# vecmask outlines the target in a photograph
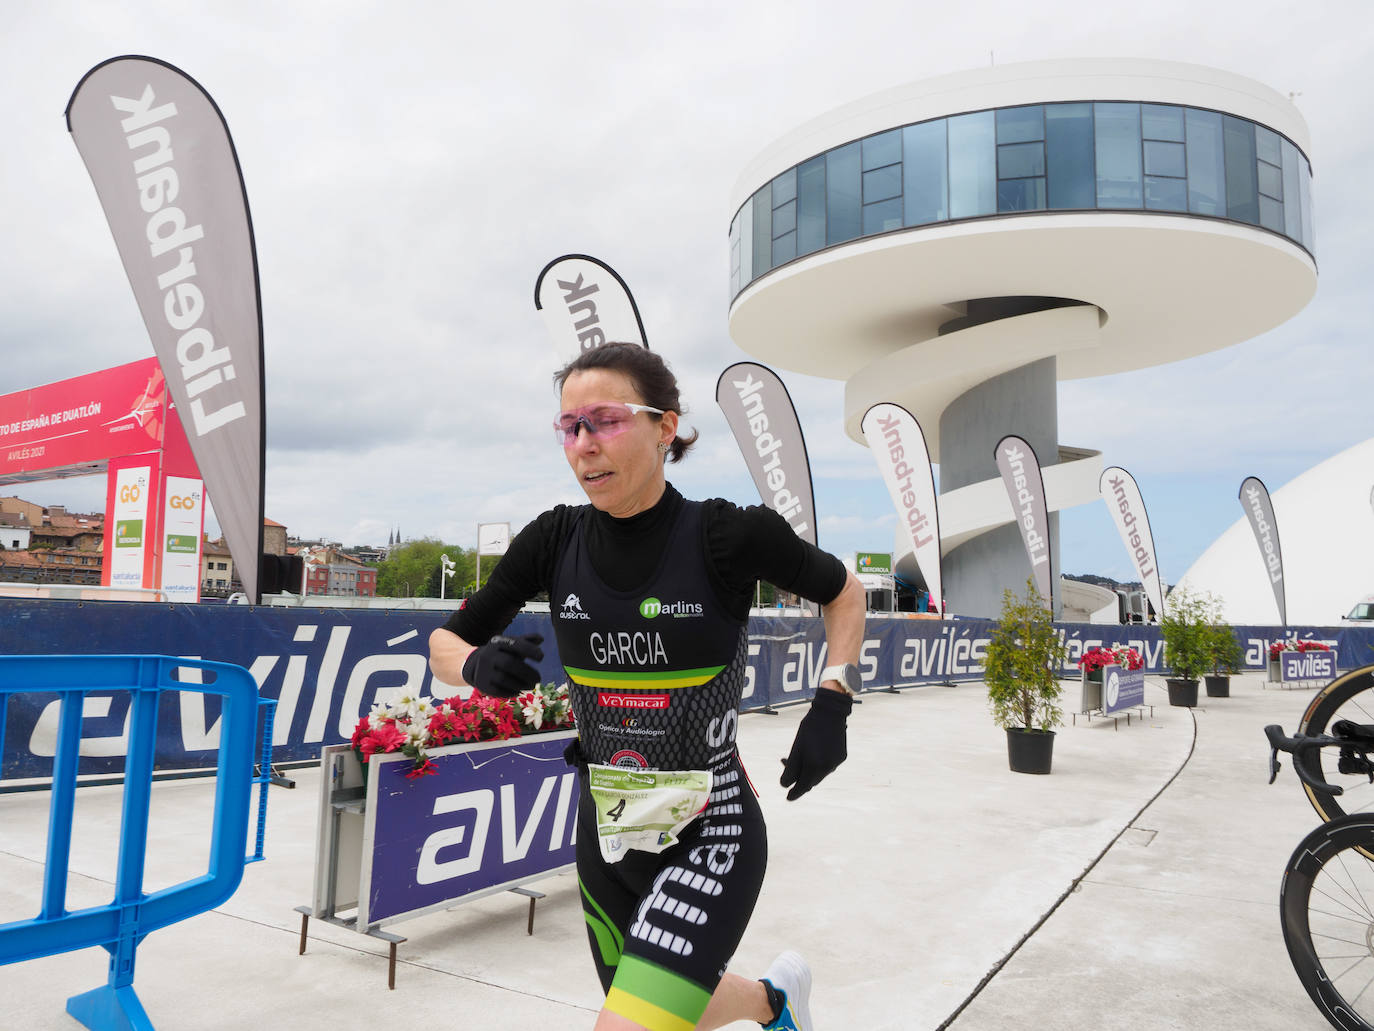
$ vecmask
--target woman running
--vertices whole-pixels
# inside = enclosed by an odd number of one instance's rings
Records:
[[[676,379],[658,355],[634,344],[608,344],[579,356],[555,375],[562,401],[554,432],[590,505],[554,507],[523,528],[485,586],[430,639],[430,666],[437,679],[508,698],[537,684],[542,637],[502,635],[525,601],[547,590],[560,659],[568,676],[579,735],[568,756],[581,770],[576,862],[592,956],[607,997],[594,1031],[703,1031],[748,1018],[770,1029],[813,1031],[808,1005],[812,973],[798,954],[784,951],[758,981],[726,971],[759,896],[767,860],[766,824],[734,747],[747,660],[747,617],[757,579],[821,603],[830,663],[784,763],[781,782],[795,801],[846,759],[846,721],[859,680],[856,664],[863,636],[865,597],[861,584],[836,558],[799,539],[781,516],[764,506],[741,508],[723,500],[688,501],[665,480],[665,461],[680,462],[697,438],[678,435],[682,410]]]

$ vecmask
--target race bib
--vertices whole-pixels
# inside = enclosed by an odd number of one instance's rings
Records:
[[[596,810],[599,845],[603,861],[616,863],[632,848],[657,854],[677,842],[679,832],[705,808],[710,796],[712,777],[710,771],[657,771],[588,764],[590,794]]]

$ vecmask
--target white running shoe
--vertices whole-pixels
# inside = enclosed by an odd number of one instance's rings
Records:
[[[763,979],[784,995],[784,1004],[782,1012],[776,1020],[763,1026],[764,1031],[815,1031],[808,1004],[812,983],[812,973],[804,958],[794,951],[784,951],[773,961]]]

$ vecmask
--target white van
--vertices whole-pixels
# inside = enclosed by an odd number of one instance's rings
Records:
[[[1341,622],[1374,622],[1374,594],[1360,600],[1349,613],[1342,618]]]

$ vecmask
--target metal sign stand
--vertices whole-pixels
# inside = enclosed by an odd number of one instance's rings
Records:
[[[350,745],[331,745],[321,749],[321,801],[317,840],[314,905],[293,907],[301,916],[298,955],[305,955],[310,917],[375,938],[388,944],[388,988],[394,990],[398,945],[407,941],[406,937],[382,929],[381,923],[360,927],[357,914],[366,794],[361,765],[353,760]],[[539,891],[519,886],[506,891],[528,899],[527,935],[533,935],[536,902],[547,896]]]

